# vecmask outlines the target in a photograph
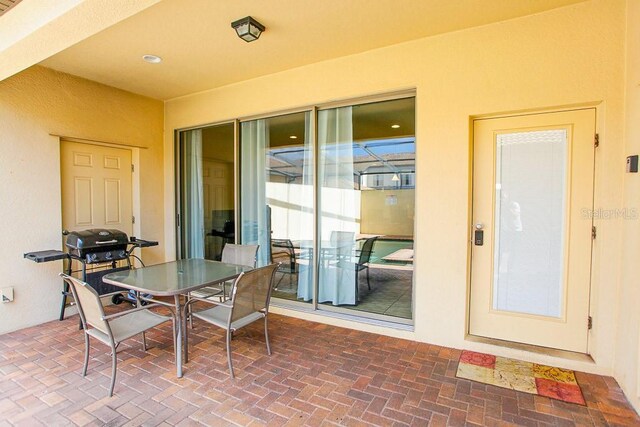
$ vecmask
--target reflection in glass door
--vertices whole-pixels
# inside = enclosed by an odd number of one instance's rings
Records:
[[[318,301],[320,308],[356,311],[369,317],[390,316],[401,319],[412,319],[413,271],[413,228],[414,224],[415,176],[414,98],[401,99],[320,110],[318,114],[318,174],[319,224]]]
[[[235,242],[234,202],[234,125],[231,123],[184,131],[180,132],[178,151],[180,178],[179,187],[180,199],[179,258],[201,258],[219,260],[224,243],[231,243]]]
[[[309,111],[250,121],[241,123],[241,228],[241,243],[246,244],[259,244],[258,265],[274,262],[280,263],[275,279],[276,283],[273,296],[277,298],[310,302],[313,296],[313,223],[313,167],[310,116]]]

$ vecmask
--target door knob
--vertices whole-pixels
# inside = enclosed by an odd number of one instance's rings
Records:
[[[475,224],[475,229],[477,230],[481,230],[485,227],[484,226],[481,222]]]
[[[65,236],[69,234],[69,231],[67,229],[63,229],[62,231],[62,235],[66,235]]]

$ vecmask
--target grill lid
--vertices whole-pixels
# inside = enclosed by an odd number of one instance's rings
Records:
[[[71,250],[77,251],[77,255],[83,256],[83,254],[90,252],[98,252],[108,250],[121,249],[125,249],[129,241],[127,234],[119,230],[111,229],[89,229],[89,230],[69,232],[66,241],[66,246]]]

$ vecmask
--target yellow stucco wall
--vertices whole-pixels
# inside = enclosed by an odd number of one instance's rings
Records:
[[[598,128],[603,142],[596,160],[596,205],[609,208],[622,206],[624,74],[625,0],[593,0],[543,13],[494,24],[405,43],[311,65],[168,101],[165,110],[165,213],[168,219],[165,225],[165,237],[168,259],[176,256],[171,241],[174,233],[173,146],[172,131],[178,128],[380,93],[416,88],[416,179],[415,302],[416,310],[414,332],[401,331],[350,321],[292,312],[286,314],[458,348],[466,348],[603,373],[612,373],[617,306],[620,248],[620,221],[612,220],[599,223],[598,241],[594,248],[594,276],[592,290],[594,328],[590,335],[590,350],[595,363],[555,358],[548,355],[503,348],[465,340],[467,320],[470,168],[470,116],[584,104],[598,105]]]
[[[163,234],[164,221],[162,205],[163,193],[163,148],[162,144],[163,114],[163,103],[72,76],[35,66],[0,83],[0,141],[2,148],[0,159],[1,202],[0,207],[0,233],[2,240],[0,247],[0,270],[3,279],[0,287],[15,286],[15,302],[0,305],[0,333],[48,321],[57,318],[60,300],[61,282],[57,275],[62,269],[62,261],[39,264],[23,259],[22,254],[29,251],[61,248],[60,154],[59,139],[51,134],[146,147],[135,150],[134,161],[139,167],[135,180],[140,188],[140,198],[134,197],[134,205],[141,206],[137,222],[139,235],[160,240],[163,246],[143,250],[144,261],[152,263],[164,260]]]
[[[413,237],[414,231],[415,199],[415,191],[411,189],[395,190],[369,190],[360,192],[361,207],[360,224],[360,233],[367,234],[374,234],[404,236],[409,236]],[[389,198],[392,198],[391,203]]]

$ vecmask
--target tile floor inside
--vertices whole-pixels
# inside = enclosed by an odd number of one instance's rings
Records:
[[[370,291],[367,285],[365,271],[361,272],[359,278],[359,294],[360,300],[357,305],[343,305],[343,309],[379,314],[406,319],[412,319],[412,281],[413,271],[393,268],[383,268],[373,265],[370,269]],[[295,300],[302,301],[297,298],[297,276],[278,272],[275,279],[279,284],[274,293],[274,297],[287,300]]]
[[[94,342],[87,376],[82,378],[83,340],[76,316],[1,335],[0,342],[0,426],[75,425],[213,425],[327,426],[482,425],[566,426],[577,425],[640,425],[640,419],[630,406],[613,378],[577,372],[577,378],[586,399],[587,407],[455,378],[461,351],[280,316],[270,315],[270,332],[273,355],[266,355],[262,325],[259,321],[238,333],[232,343],[236,380],[229,379],[227,370],[223,331],[197,322],[191,336],[190,359],[182,379],[176,379],[171,334],[169,324],[147,334],[150,348],[145,354],[137,337],[123,343],[118,352],[119,365],[114,397],[107,397],[110,372],[110,357],[105,346]]]

